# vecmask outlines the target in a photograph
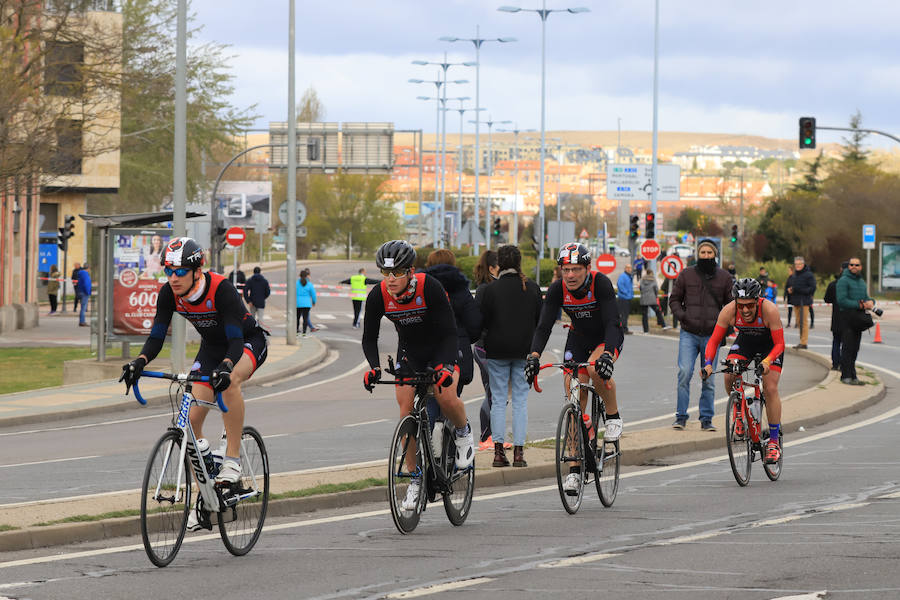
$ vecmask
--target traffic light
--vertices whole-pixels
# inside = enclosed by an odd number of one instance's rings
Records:
[[[223,227],[216,227],[212,247],[215,252],[221,252],[225,249],[226,243],[225,232],[226,234],[227,229]]]
[[[311,137],[307,139],[307,160],[312,162],[320,160],[320,138],[316,137]]]
[[[645,239],[655,239],[655,213],[645,213]]]
[[[499,217],[496,217],[493,222],[492,233],[493,237],[499,237],[501,232],[501,221]]]
[[[732,246],[736,246],[738,243],[738,224],[732,224],[731,229],[731,233],[730,242]]]
[[[800,149],[814,149],[816,146],[816,119],[812,117],[801,117],[799,120],[799,145]]]
[[[72,215],[66,215],[64,218],[64,226],[59,228],[58,227],[57,244],[58,248],[64,251],[67,251],[68,243],[68,239],[74,236],[74,222],[76,217]]]
[[[636,215],[631,215],[630,218],[629,237],[632,239],[637,239],[639,236],[639,217]]]

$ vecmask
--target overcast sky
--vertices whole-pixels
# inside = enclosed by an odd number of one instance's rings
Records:
[[[798,116],[817,116],[819,125],[845,126],[856,109],[862,112],[864,126],[900,135],[900,54],[897,27],[900,22],[900,3],[895,0],[844,0],[738,1],[660,0],[659,130],[737,133],[796,139]],[[505,4],[531,9],[541,6],[538,0],[296,0],[296,100],[312,85],[324,103],[327,121],[391,121],[397,128],[435,130],[435,103],[417,100],[417,96],[434,96],[435,85],[407,83],[408,78],[437,79],[440,68],[412,65],[412,60],[441,61],[446,50],[450,62],[474,61],[474,44],[438,42],[440,36],[474,37],[479,24],[482,37],[516,37],[513,43],[486,42],[481,49],[481,102],[484,118],[515,121],[521,129],[539,128],[541,23],[535,12],[505,13],[496,10]],[[547,8],[588,7],[584,14],[552,13],[547,22],[547,129],[615,130],[620,116],[623,130],[652,130],[653,36],[654,0],[547,0]],[[288,1],[193,0],[191,7],[203,39],[229,44],[237,107],[257,104],[258,127],[266,127],[269,121],[286,120],[287,88]],[[449,79],[468,79],[470,83],[448,87],[448,97],[475,96],[475,68],[450,67]],[[458,133],[459,113],[448,114],[448,133]],[[840,141],[841,133],[819,131],[820,142]]]

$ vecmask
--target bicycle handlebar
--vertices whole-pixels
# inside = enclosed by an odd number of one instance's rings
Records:
[[[163,372],[153,371],[142,371],[141,377],[145,376],[153,378],[166,379],[181,382],[201,382],[208,383],[211,377],[194,373],[182,374],[171,374]],[[217,404],[222,413],[227,413],[228,409],[222,398],[222,395],[219,391],[215,396]],[[146,400],[141,396],[137,381],[132,386],[137,400],[141,405],[146,405]]]
[[[587,362],[581,363],[569,360],[561,363],[547,363],[540,366],[538,373],[546,368],[557,367],[574,372],[577,369],[584,368],[592,366],[593,363]],[[542,393],[542,389],[538,383],[538,376],[536,374],[532,384],[534,388],[538,393]]]
[[[763,357],[761,355],[757,355],[752,358],[745,360],[733,360],[723,359],[720,363],[724,368],[718,371],[714,371],[710,375],[719,374],[734,374],[739,376],[748,371],[751,363],[756,362],[754,372],[757,377],[761,377],[765,371],[761,361]],[[706,372],[701,369],[701,373]]]

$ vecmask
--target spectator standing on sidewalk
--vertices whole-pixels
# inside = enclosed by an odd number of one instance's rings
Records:
[[[71,282],[73,290],[75,290],[77,286],[78,277],[78,273],[81,269],[81,263],[76,262],[71,273]],[[78,304],[78,296],[77,291],[74,295],[74,297],[72,309],[73,313],[76,312]],[[65,288],[63,292],[65,295]]]
[[[246,282],[243,291],[243,296],[248,305],[251,314],[257,321],[262,326],[265,304],[271,292],[269,283],[265,277],[261,274],[261,268],[257,265],[253,270],[253,275]]]
[[[87,303],[90,297],[92,289],[92,283],[89,271],[89,264],[84,264],[82,268],[78,271],[76,287],[75,289],[76,297],[80,302],[79,326],[88,326],[86,319],[86,311]]]
[[[491,415],[492,399],[489,381],[489,374],[487,368],[483,334],[475,342],[473,346],[474,361],[478,365],[482,382],[485,392],[485,396],[480,408],[480,420],[481,432],[479,449],[482,450],[493,445],[491,433]],[[474,276],[476,285],[475,302],[479,307],[485,289],[492,282],[497,279],[499,272],[497,253],[492,250],[485,250],[474,268]]]
[[[698,244],[698,259],[696,265],[682,270],[675,281],[670,298],[670,307],[674,316],[682,323],[679,338],[677,392],[677,406],[673,429],[684,429],[688,419],[688,408],[690,401],[690,383],[698,356],[702,359],[709,339],[715,327],[721,308],[731,300],[732,277],[726,270],[717,266],[716,257],[719,249],[712,240],[704,239]],[[715,431],[712,421],[714,414],[714,379],[710,377],[703,382],[699,402],[701,430]],[[713,362],[718,363],[718,351]]]
[[[642,313],[642,325],[644,334],[649,332],[649,321],[648,314],[651,309],[654,311],[659,327],[665,328],[666,326],[659,303],[659,289],[654,274],[648,270],[643,276],[640,281],[640,302]]]
[[[842,343],[841,350],[841,382],[850,385],[865,385],[858,379],[855,365],[860,345],[862,332],[872,326],[871,317],[865,311],[874,308],[874,300],[868,295],[865,281],[861,276],[862,270],[861,259],[857,257],[851,257],[848,261],[848,266],[836,284],[836,301],[841,310]]]
[[[809,322],[809,312],[813,301],[813,297],[816,287],[816,280],[814,275],[805,263],[805,259],[801,256],[796,256],[794,260],[794,273],[790,288],[788,292],[794,300],[793,304],[797,307],[795,322],[800,326],[800,343],[793,347],[796,349],[804,349],[808,348]]]
[[[628,318],[630,311],[631,301],[634,296],[634,292],[632,274],[632,265],[626,264],[623,272],[619,277],[616,284],[617,290],[617,303],[619,311],[620,322],[626,335],[631,333],[628,327]]]
[[[794,270],[793,265],[788,267],[788,276],[784,287],[783,298],[787,308],[787,321],[786,328],[790,327],[794,303],[793,298],[789,291],[792,287],[794,278]],[[798,321],[795,319],[795,326]],[[797,318],[799,321],[799,312]]]
[[[642,278],[642,273],[645,265],[645,261],[642,256],[639,255],[633,262],[634,274],[639,282]]]
[[[540,289],[535,282],[527,278],[521,271],[521,253],[515,245],[503,245],[497,250],[499,271],[499,278],[486,287],[480,299],[483,318],[485,350],[492,394],[494,400],[491,411],[491,426],[494,442],[494,454],[493,467],[509,466],[504,447],[506,428],[506,397],[510,393],[512,409],[513,467],[525,467],[524,448],[527,431],[527,399],[529,388],[525,375],[525,365],[541,310],[542,301]]]
[[[305,269],[300,272],[300,277],[297,282],[296,291],[297,331],[301,333],[301,318],[302,320],[302,336],[306,338],[307,328],[313,332],[317,329],[311,326],[309,313],[311,309],[316,303],[316,294],[314,286],[308,278],[308,273]]]
[[[836,290],[837,283],[843,273],[848,267],[848,261],[844,261],[841,265],[840,270],[835,274],[834,279],[827,285],[824,297],[824,302],[832,305],[831,324],[830,329],[832,333],[832,339],[831,360],[832,364],[831,369],[836,371],[840,370],[842,337],[842,329],[840,319],[840,308],[837,303]]]
[[[357,274],[350,277],[339,282],[341,284],[350,285],[351,289],[351,298],[354,312],[353,323],[353,328],[359,328],[359,316],[364,302],[368,294],[367,285],[376,284],[380,284],[381,280],[367,278],[365,268],[360,268]]]
[[[51,265],[48,277],[47,291],[51,309],[47,316],[56,314],[57,310],[58,294],[60,286],[59,277],[60,279],[60,272],[56,264]]]

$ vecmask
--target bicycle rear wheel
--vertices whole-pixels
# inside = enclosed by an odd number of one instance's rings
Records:
[[[150,561],[158,567],[165,567],[173,560],[180,548],[186,532],[188,512],[190,508],[191,485],[190,468],[187,458],[179,465],[181,432],[169,429],[156,443],[148,460],[143,477],[140,512],[141,532],[144,547]]]
[[[221,538],[227,550],[235,556],[241,556],[247,554],[257,542],[262,530],[266,515],[269,496],[269,465],[266,450],[262,436],[255,428],[248,426],[243,429],[241,444],[241,477],[237,483],[231,487],[232,494],[241,498],[237,503],[218,514],[218,525]]]
[[[569,514],[576,514],[583,500],[585,476],[585,448],[581,418],[576,408],[568,402],[562,409],[559,419],[556,438],[556,470],[559,494],[564,508]],[[578,473],[576,489],[564,490],[564,483],[571,472],[571,467],[577,467]]]
[[[781,455],[777,463],[770,464],[765,461],[765,445],[763,445],[762,458],[764,472],[771,481],[777,481],[782,471],[784,454],[783,437],[783,432],[779,429],[779,438],[778,443],[781,450]],[[762,405],[761,428],[762,434],[768,442],[769,425],[767,417],[765,414],[765,402]]]
[[[389,501],[392,517],[396,527],[403,534],[411,533],[418,524],[426,495],[425,471],[422,454],[417,438],[418,430],[418,422],[413,416],[405,416],[397,425],[392,440],[389,459]],[[420,487],[417,500],[413,506],[404,507],[410,484],[414,477],[418,478]]]
[[[456,453],[454,428],[445,423],[443,435],[443,454],[441,467],[450,482],[451,491],[443,493],[442,497],[447,518],[454,526],[461,526],[465,521],[470,511],[475,485],[475,469],[474,464],[469,468],[462,470],[458,470],[455,465],[455,457]]]
[[[751,441],[749,435],[749,426],[746,415],[741,411],[741,419],[736,422],[735,416],[741,405],[741,398],[734,391],[729,397],[725,414],[726,424],[725,431],[727,448],[731,467],[735,479],[740,486],[745,486],[749,484],[752,460]],[[739,434],[735,432],[737,425]]]
[[[597,491],[602,504],[606,507],[610,507],[614,503],[617,493],[619,481],[621,456],[620,449],[620,440],[610,441],[597,437],[597,470],[595,481]],[[596,393],[592,394],[593,413],[595,417],[595,426],[599,436],[601,426],[605,431],[606,414]]]

